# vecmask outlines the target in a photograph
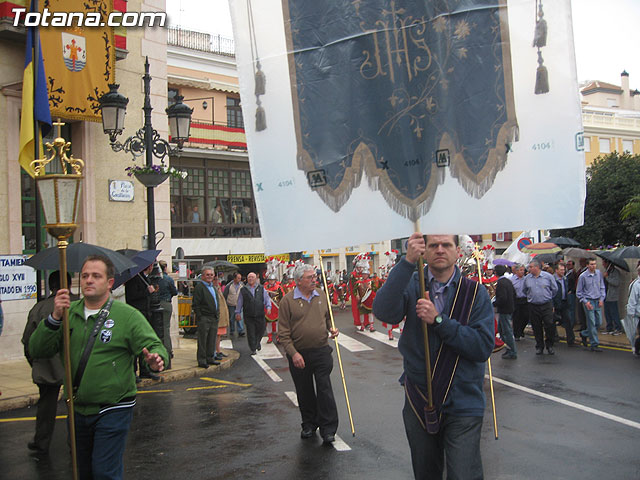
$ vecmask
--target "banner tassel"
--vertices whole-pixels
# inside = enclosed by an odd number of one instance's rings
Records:
[[[256,131],[262,131],[266,129],[267,128],[266,121],[266,114],[264,108],[259,104],[257,105],[255,117],[256,115]]]
[[[535,91],[533,92],[537,95],[540,94],[544,94],[549,92],[549,84],[548,73],[547,69],[543,64],[543,59],[540,51],[538,51],[538,63],[539,65],[537,69],[536,76]]]
[[[257,96],[264,95],[266,91],[266,77],[264,73],[261,69],[260,61],[256,62],[255,83],[255,95]]]

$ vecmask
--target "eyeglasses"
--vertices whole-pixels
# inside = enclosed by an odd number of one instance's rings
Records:
[[[318,275],[317,274],[314,274],[310,275],[304,275],[303,278],[308,279],[317,279],[318,277]]]

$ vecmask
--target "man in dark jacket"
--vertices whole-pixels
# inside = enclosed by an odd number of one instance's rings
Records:
[[[258,283],[256,274],[252,272],[247,275],[247,285],[243,286],[240,292],[235,312],[235,317],[237,321],[244,317],[247,334],[248,344],[252,355],[255,355],[257,350],[261,349],[261,340],[266,328],[265,313],[265,307],[270,314],[271,308],[271,302],[270,297],[264,288]]]
[[[192,304],[192,309],[196,316],[196,321],[198,329],[197,334],[197,356],[198,366],[206,369],[210,365],[220,365],[219,361],[215,360],[215,349],[218,325],[220,314],[219,307],[220,303],[217,291],[213,284],[215,273],[213,268],[209,266],[205,266],[202,270],[201,275],[201,281],[195,283]]]
[[[560,323],[564,328],[566,333],[567,346],[579,346],[575,342],[575,336],[569,310],[569,303],[570,299],[569,294],[569,282],[565,274],[565,266],[561,264],[557,264],[555,267],[555,272],[554,277],[558,286],[558,291],[554,298],[554,319],[556,323]]]
[[[151,300],[152,296],[155,292],[155,288],[151,284],[149,276],[153,269],[153,263],[129,280],[125,284],[125,297],[126,303],[135,308],[143,315],[152,326]],[[140,377],[158,380],[160,377],[149,370],[142,358],[138,358],[134,364],[134,372],[136,369],[136,362],[139,366],[139,371]]]
[[[24,354],[32,368],[32,378],[39,390],[39,397],[37,405],[35,434],[33,441],[28,443],[28,448],[39,455],[47,455],[53,434],[60,388],[63,382],[64,368],[60,356],[56,355],[50,358],[32,358],[28,348],[29,340],[39,323],[46,318],[53,312],[55,295],[60,288],[60,271],[54,271],[49,276],[49,286],[52,294],[46,299],[40,301],[30,310],[22,339],[24,347]],[[71,285],[71,275],[67,273],[68,285]],[[74,301],[78,299],[77,295],[70,295],[71,300]]]
[[[400,380],[405,387],[404,424],[410,447],[415,478],[441,478],[445,467],[450,478],[482,478],[483,473],[480,449],[480,442],[485,403],[483,388],[486,362],[492,352],[495,342],[493,311],[487,291],[477,283],[463,277],[456,263],[460,252],[457,235],[428,235],[425,240],[421,233],[414,233],[408,240],[407,254],[390,272],[387,280],[377,294],[373,306],[374,315],[392,324],[398,323],[406,316],[405,328],[397,346],[403,357],[404,372]],[[426,402],[427,378],[423,325],[428,331],[431,367],[437,375],[432,377],[436,419],[425,410]],[[425,298],[420,298],[419,273],[425,276],[426,289]],[[423,272],[415,272],[416,263],[423,254],[427,264]],[[438,361],[437,373],[433,368]]]
[[[502,355],[502,359],[517,359],[517,352],[513,333],[512,320],[512,316],[515,309],[515,298],[516,294],[515,289],[511,281],[504,276],[507,268],[503,265],[496,265],[495,272],[499,278],[496,285],[495,301],[494,305],[498,314],[498,328],[501,338],[507,346],[507,350]]]

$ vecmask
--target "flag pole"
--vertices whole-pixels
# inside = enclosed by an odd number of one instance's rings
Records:
[[[490,355],[487,361],[488,365],[491,397],[492,405],[492,409],[494,424],[494,434],[496,441],[498,438],[498,430],[496,414],[496,410],[494,390],[493,383],[491,363],[491,358]],[[480,260],[481,260],[482,254],[479,249],[478,245],[476,242],[473,255],[476,260],[477,265],[478,277],[478,282],[482,287],[482,272]]]
[[[349,417],[352,436],[355,436],[354,424],[349,399],[341,357],[338,340],[336,336],[334,339],[342,381]],[[322,261],[322,258],[320,262],[323,282],[332,327],[332,329],[336,329],[335,325],[327,283],[326,277]]]
[[[426,371],[427,401],[427,405],[425,409],[426,428],[428,433],[436,434],[439,429],[438,423],[437,412],[433,400],[432,375],[432,371],[430,357],[430,352],[428,328],[425,322],[421,321],[423,333]],[[426,298],[426,288],[424,276],[424,260],[423,255],[420,255],[418,261],[418,275],[420,287],[421,298]],[[419,220],[414,221],[414,231],[421,234]]]
[[[37,82],[39,71],[39,61],[40,51],[39,32],[38,27],[30,27],[34,29],[31,31],[29,27],[26,27],[27,35],[33,35],[32,50],[33,95],[32,116],[33,120],[34,156],[33,160],[39,159],[39,148],[40,128],[36,113],[37,89]],[[41,232],[42,228],[41,211],[41,201],[38,194],[34,194],[35,210],[35,241],[36,254],[42,250],[42,243]],[[37,287],[37,301],[43,300],[42,283],[43,273],[38,269],[36,273]],[[34,11],[38,11],[38,0],[33,0],[34,7]]]

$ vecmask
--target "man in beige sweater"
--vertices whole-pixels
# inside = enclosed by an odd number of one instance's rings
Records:
[[[338,425],[338,415],[330,379],[330,375],[333,367],[332,349],[328,343],[328,338],[336,338],[339,330],[331,328],[329,308],[326,297],[316,286],[317,275],[313,266],[303,264],[296,268],[293,276],[297,286],[294,290],[286,294],[280,304],[280,341],[286,352],[290,370],[295,386],[302,419],[302,427],[301,438],[306,439],[313,437],[318,427],[324,444],[330,445],[335,439],[335,435]],[[314,390],[314,378],[316,387]]]

